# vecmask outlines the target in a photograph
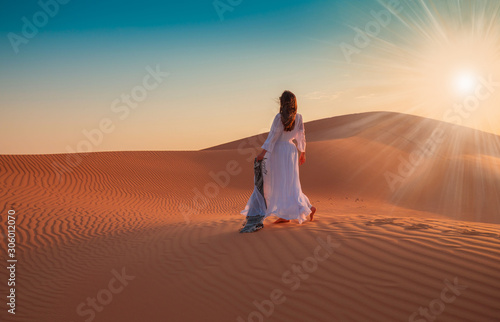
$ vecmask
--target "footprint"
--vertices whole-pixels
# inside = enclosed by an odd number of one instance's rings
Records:
[[[414,230],[427,229],[432,228],[432,226],[425,224],[413,224],[410,226],[405,227],[405,230]]]
[[[394,220],[399,218],[385,218],[383,219],[375,219],[366,223],[366,225],[370,226],[373,225],[387,225],[387,224],[399,226],[404,226],[404,224],[402,223],[395,223]]]
[[[500,238],[500,235],[498,234],[493,233],[489,233],[477,231],[474,229],[456,229],[452,230],[444,230],[441,232],[446,233],[456,233],[464,235],[475,236],[480,236],[489,237]]]
[[[463,229],[458,231],[460,234],[469,235],[479,236],[494,237],[499,237],[499,234],[480,232],[473,229]]]

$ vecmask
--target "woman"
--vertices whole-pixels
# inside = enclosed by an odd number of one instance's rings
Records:
[[[274,223],[282,223],[297,219],[300,224],[308,218],[312,222],[316,208],[311,205],[309,200],[301,189],[298,166],[304,164],[306,159],[305,154],[305,134],[302,116],[297,113],[297,101],[295,95],[289,91],[284,91],[280,98],[280,111],[274,119],[271,129],[265,142],[262,147],[262,151],[257,157],[257,161],[263,160],[267,154],[265,165],[267,171],[264,172],[264,195],[267,205],[266,216],[273,215],[279,217]],[[241,213],[246,215],[249,208],[249,203]],[[295,138],[297,146],[292,142]]]

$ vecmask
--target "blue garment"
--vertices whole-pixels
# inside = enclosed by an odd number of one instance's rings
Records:
[[[240,231],[240,233],[253,232],[260,230],[264,227],[263,222],[266,216],[267,204],[264,195],[264,174],[266,173],[264,160],[258,161],[255,158],[254,163],[254,189],[249,201],[248,206],[248,210],[244,227]]]

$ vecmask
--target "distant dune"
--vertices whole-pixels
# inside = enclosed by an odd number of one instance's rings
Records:
[[[268,218],[263,230],[254,234],[237,234],[243,219],[239,212],[245,205],[252,191],[252,161],[267,135],[254,136],[203,150],[186,152],[148,151],[37,155],[0,155],[2,225],[0,232],[6,236],[6,215],[9,208],[16,211],[18,273],[17,278],[17,313],[14,319],[2,309],[0,315],[2,321],[253,321],[339,321],[409,321],[426,321],[419,308],[426,309],[439,321],[499,321],[500,304],[500,137],[463,127],[405,114],[377,112],[336,117],[306,123],[307,163],[299,168],[303,190],[318,209],[316,222],[273,225]],[[123,271],[131,279],[112,284],[111,280]],[[98,310],[88,303],[88,298],[97,298]],[[5,237],[1,248],[3,259],[7,257]],[[5,280],[0,285],[1,294],[8,294]]]
[[[342,194],[346,193],[363,196],[368,196],[412,209],[434,212],[456,219],[500,223],[500,137],[492,134],[435,120],[404,114],[384,112],[367,113],[341,116],[309,122],[305,124],[308,146],[307,150],[308,164],[301,169],[302,182],[305,187],[320,194]],[[237,150],[244,151],[248,146],[257,147],[267,135],[263,134],[209,148],[208,151],[221,150]]]

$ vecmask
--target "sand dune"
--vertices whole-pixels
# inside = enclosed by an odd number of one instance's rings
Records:
[[[439,213],[455,219],[500,223],[500,137],[487,133],[430,119],[397,113],[381,112],[374,112],[330,118],[306,123],[306,132],[308,143],[308,164],[302,168],[301,173],[303,185],[314,191],[340,194],[348,192],[355,195],[369,196],[408,208]],[[265,138],[266,134],[220,145],[207,150],[243,150],[249,146],[257,146]]]
[[[72,155],[0,155],[1,204],[3,219],[10,208],[17,212],[17,313],[14,317],[1,310],[1,321],[258,321],[412,321],[426,321],[425,314],[431,314],[439,321],[499,321],[500,311],[500,138],[494,135],[418,117],[393,113],[365,113],[309,122],[305,124],[308,143],[307,163],[301,167],[302,189],[318,208],[317,221],[298,224],[271,225],[269,218],[263,230],[255,234],[237,234],[243,218],[239,215],[252,191],[252,160],[265,135],[248,138],[201,151],[185,152],[144,151],[134,152],[106,152]],[[87,302],[89,298],[97,298],[97,308]],[[6,246],[3,238],[1,252],[6,259]],[[0,292],[6,294],[6,283],[1,282]],[[6,234],[5,223],[0,232]]]

